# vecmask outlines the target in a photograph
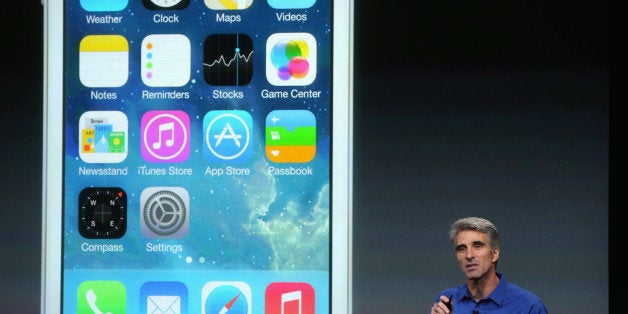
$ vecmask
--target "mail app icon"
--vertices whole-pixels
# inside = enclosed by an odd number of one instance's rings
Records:
[[[152,314],[181,314],[181,298],[178,296],[147,296],[147,313]]]
[[[140,291],[140,298],[141,302],[140,313],[155,314],[188,314],[188,293],[187,288],[182,282],[168,281],[150,281],[143,284]]]

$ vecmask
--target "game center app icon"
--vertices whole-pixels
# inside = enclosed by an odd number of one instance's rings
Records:
[[[79,78],[82,84],[87,87],[119,87],[124,85],[128,81],[129,65],[129,45],[127,39],[120,35],[88,35],[83,38],[79,45]]]
[[[252,314],[251,301],[251,289],[245,282],[230,282],[212,281],[204,285],[202,289],[202,314]]]
[[[316,1],[317,0],[268,0],[268,4],[272,7],[276,9],[302,9],[311,7]]]
[[[117,163],[121,162],[127,157],[128,147],[128,121],[126,115],[119,111],[89,111],[82,114],[79,120],[79,145],[78,149],[81,160],[90,163]]]
[[[115,281],[84,281],[79,286],[77,290],[77,303],[76,314],[109,313],[123,314],[127,313],[126,294],[125,286],[121,282]]]
[[[275,33],[268,38],[266,44],[266,77],[269,83],[278,86],[303,86],[311,84],[315,80],[317,71],[317,45],[316,40],[310,33]]]
[[[265,293],[265,314],[274,314],[278,313],[287,314],[315,314],[315,292],[313,288],[310,284],[302,282],[274,282],[267,286]]]
[[[148,238],[162,238],[175,239],[184,237],[187,233],[189,229],[190,215],[190,201],[188,192],[184,188],[178,187],[150,187],[143,190],[140,196],[140,229],[143,235]]]
[[[209,112],[204,116],[203,123],[203,131],[204,137],[203,154],[207,160],[215,162],[222,162],[226,161],[233,162],[244,162],[250,159],[252,152],[252,136],[253,124],[251,115],[248,112],[240,110],[215,110]]]
[[[254,0],[204,0],[206,6],[213,10],[239,10],[246,9],[251,6]]]
[[[152,34],[144,38],[141,45],[141,75],[143,83],[148,86],[155,87],[179,87],[185,85],[189,81],[191,70],[191,45],[189,40],[186,36],[179,34]]]
[[[307,110],[274,110],[269,113],[266,118],[265,136],[266,144],[266,156],[270,161],[280,163],[298,163],[309,162],[315,157],[316,151],[316,119],[313,113]]]
[[[141,154],[144,159],[149,162],[183,162],[188,158],[190,149],[190,120],[188,116],[185,112],[176,110],[164,111],[150,111],[144,114],[141,120]]]
[[[188,314],[188,292],[187,288],[183,283],[174,281],[149,281],[141,285],[140,292],[140,314]]]

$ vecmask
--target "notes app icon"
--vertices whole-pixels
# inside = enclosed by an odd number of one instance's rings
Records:
[[[265,136],[266,144],[266,154],[268,159],[273,162],[282,163],[300,163],[312,161],[316,153],[316,119],[312,112],[305,110],[274,110],[269,113],[266,118]]]
[[[183,162],[188,158],[190,149],[190,120],[188,116],[185,112],[176,110],[170,111],[150,111],[143,115],[141,122],[141,154],[144,159],[149,162]]]
[[[301,282],[274,282],[267,286],[265,293],[265,309],[264,313],[269,314],[279,313],[288,314],[315,314],[315,293],[313,288],[310,284]]]
[[[129,58],[129,48],[128,41],[123,36],[117,35],[88,35],[81,40],[79,47],[79,77],[82,84],[88,87],[119,87],[125,84],[128,78]]]

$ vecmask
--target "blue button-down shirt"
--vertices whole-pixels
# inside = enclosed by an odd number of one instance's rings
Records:
[[[440,302],[440,295],[444,295],[448,297],[452,295],[453,312],[457,314],[483,314],[487,313],[496,314],[500,313],[509,314],[521,313],[542,314],[547,314],[548,312],[544,304],[539,297],[529,291],[507,281],[505,277],[501,273],[496,273],[500,280],[494,291],[488,296],[477,302],[472,297],[466,284],[445,290],[435,298],[435,302]]]

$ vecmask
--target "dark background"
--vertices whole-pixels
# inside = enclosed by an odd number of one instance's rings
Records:
[[[607,1],[588,2],[531,0],[499,1],[399,1],[355,0],[354,231],[354,312],[359,314],[382,313],[427,313],[435,295],[444,289],[464,282],[446,235],[451,222],[463,216],[478,215],[490,219],[501,229],[503,240],[499,269],[509,280],[538,294],[552,313],[608,313],[611,308],[611,246],[614,212],[610,211],[610,66],[608,33],[610,8]],[[5,199],[0,204],[0,280],[0,303],[4,313],[35,313],[39,312],[41,233],[42,95],[43,12],[39,0],[5,2],[1,10],[2,30],[1,125],[0,184]]]

